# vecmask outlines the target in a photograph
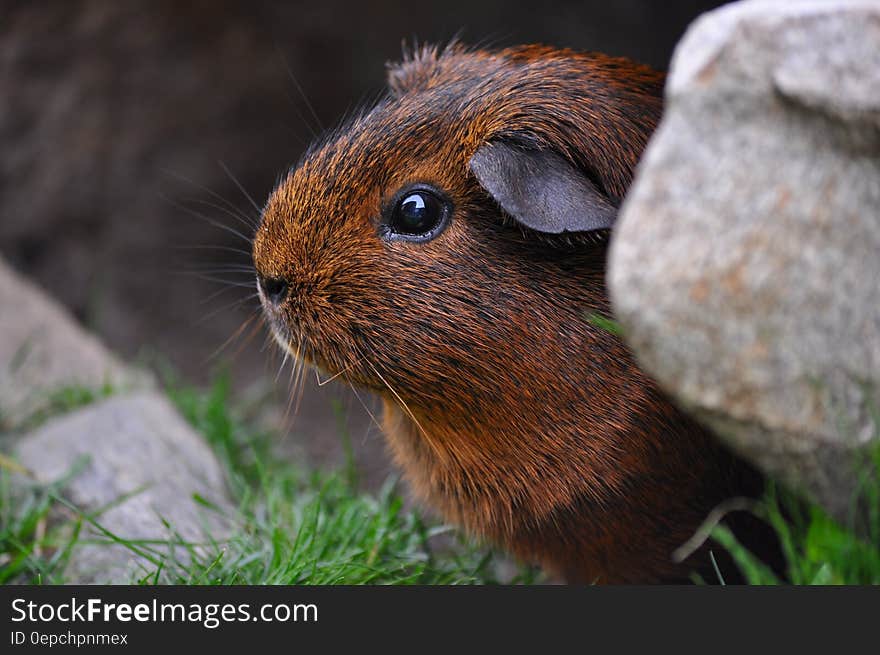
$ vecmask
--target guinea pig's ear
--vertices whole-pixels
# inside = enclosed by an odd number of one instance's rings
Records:
[[[584,174],[562,157],[552,151],[528,148],[504,142],[492,142],[479,148],[470,160],[469,166],[483,187],[507,213],[524,226],[542,233],[557,234],[564,232],[585,232],[612,228],[618,210],[607,196]]]

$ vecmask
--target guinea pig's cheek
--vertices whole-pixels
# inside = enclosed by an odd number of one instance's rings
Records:
[[[258,292],[262,307],[262,312],[268,327],[274,339],[284,348],[292,341],[293,333],[291,326],[290,320],[286,313],[284,306],[280,306],[267,301],[261,289]]]
[[[283,324],[284,320],[280,312],[279,308],[266,301],[261,292],[260,293],[260,299],[262,307],[262,311],[273,331],[277,328],[279,324]]]
[[[286,352],[289,352],[291,348],[291,341],[289,336],[285,335],[284,331],[273,325],[271,331],[272,336],[281,349]]]
[[[282,348],[286,348],[291,339],[291,332],[285,319],[278,315],[277,311],[269,309],[265,311],[268,321],[271,334],[276,341]]]

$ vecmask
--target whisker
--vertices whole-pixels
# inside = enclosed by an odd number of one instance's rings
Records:
[[[238,287],[226,287],[218,290],[203,299],[199,304],[207,304],[229,290],[236,289]],[[231,301],[236,303],[259,298],[259,295],[256,291]]]
[[[305,385],[307,366],[305,361],[301,360],[300,372],[299,376],[297,397],[294,409],[294,416],[298,415],[300,406],[305,393]]]
[[[248,228],[254,230],[258,227],[258,222],[245,214],[237,210],[234,211],[206,200],[197,198],[189,198],[185,201],[207,206],[221,212],[229,216]]]
[[[212,311],[198,320],[196,324],[200,325],[221,313],[236,309],[247,302],[256,298],[259,294],[254,293],[234,301]],[[260,309],[259,304],[255,308]]]
[[[231,358],[234,359],[239,356],[243,349],[250,344],[263,327],[265,323],[265,317],[260,307],[256,307],[256,314],[258,318],[257,322],[253,325],[248,333],[245,337],[239,344],[235,351],[231,354]]]
[[[281,50],[276,43],[276,51],[284,64],[290,78],[294,86],[305,104],[316,124],[319,132],[324,132],[324,127],[313,106],[295,76]],[[303,117],[300,117],[309,128],[315,138],[317,138],[317,134]]]
[[[225,349],[228,345],[242,333],[252,321],[260,315],[260,314],[255,311],[250,317],[243,321],[237,330],[228,338],[212,353],[204,360],[203,364],[209,363],[219,355],[221,351]]]
[[[250,218],[233,203],[225,198],[221,195],[213,190],[169,169],[161,169],[167,174],[187,183],[196,188],[205,192],[222,203],[231,211],[246,219]]]
[[[307,149],[310,143],[304,139],[300,133],[296,132],[291,125],[284,123],[280,123],[281,127],[296,141],[303,150]],[[287,93],[285,93],[288,99],[294,107],[294,110],[297,114],[300,120],[304,123],[306,123],[295,104],[292,97]],[[317,136],[313,136],[313,139],[317,139]]]
[[[163,199],[184,212],[202,220],[215,227],[221,229],[230,233],[245,241],[250,246],[253,240],[237,230],[225,224],[219,222],[202,213],[184,205],[164,195],[160,194]]]
[[[172,249],[177,250],[213,250],[229,252],[247,256],[248,258],[252,257],[252,253],[249,251],[229,246],[211,245],[196,245],[194,246],[172,246]]]
[[[303,364],[299,357],[302,341],[300,341],[297,347],[294,357],[294,363],[291,369],[290,376],[288,382],[288,394],[289,394],[287,406],[282,420],[284,425],[288,425],[292,429],[292,423],[290,419],[291,411],[293,405],[295,382],[298,368]],[[292,344],[288,341],[287,350],[290,350]]]
[[[349,383],[349,386],[355,396],[369,416],[372,422],[381,432],[383,428],[381,424],[367,405],[361,396],[358,392],[356,387],[351,383]],[[364,441],[365,443],[368,432],[364,437]]]
[[[342,370],[323,381],[320,378],[318,369],[316,367],[314,370],[316,381],[318,386],[322,387],[336,379],[345,373],[361,363],[361,358],[354,362],[349,365]]]
[[[179,269],[175,272],[182,273],[202,273],[207,274],[240,273],[247,273],[253,275],[257,274],[255,270],[252,266],[243,264],[239,265],[235,264],[217,265],[219,264],[206,262],[204,263],[196,263],[190,264],[188,268]]]
[[[313,141],[319,139],[319,134],[311,124],[307,118],[300,109],[294,97],[285,89],[284,95],[290,103],[298,119],[306,128]],[[287,128],[301,144],[307,148],[310,144],[304,141],[301,135],[293,130],[292,128]]]
[[[191,264],[182,268],[172,269],[172,273],[177,276],[189,276],[194,277],[200,275],[216,276],[229,274],[233,276],[232,281],[241,282],[240,276],[245,275],[249,280],[256,290],[257,278],[257,273],[253,268],[245,266],[240,267],[235,265],[213,265],[208,262],[201,263]]]
[[[280,376],[290,356],[290,351],[287,349],[283,349],[283,358],[281,364],[277,373],[274,380],[275,384],[277,384]]]
[[[183,271],[176,274],[190,276],[207,281],[221,284],[233,287],[250,288],[254,286],[253,282],[248,282],[248,283],[229,280],[212,276],[206,275],[192,271]]]
[[[277,342],[276,339],[275,333],[270,329],[265,339],[263,344],[260,349],[260,353],[266,352],[267,348],[274,344],[283,350],[287,349]]]
[[[254,208],[258,215],[263,213],[261,209],[252,197],[238,180],[231,172],[222,161],[218,162],[226,174],[236,185],[245,197]]]
[[[237,289],[239,287],[227,286],[220,289],[210,294],[199,302],[203,305],[210,302],[228,291]],[[248,298],[257,296],[260,294],[255,293],[248,296]]]
[[[392,393],[422,434],[427,437],[428,435],[415,416],[407,404],[395,390],[391,386],[378,370],[376,366],[370,360],[365,358],[364,360],[371,368],[380,380]],[[355,346],[361,355],[359,347]]]

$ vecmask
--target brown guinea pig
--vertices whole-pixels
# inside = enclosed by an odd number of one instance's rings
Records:
[[[752,472],[722,449],[711,436],[675,408],[637,366],[620,338],[594,324],[593,315],[611,315],[604,280],[608,234],[641,153],[660,116],[663,75],[629,60],[533,45],[491,52],[452,45],[442,50],[424,47],[390,68],[388,97],[316,143],[274,190],[265,207],[252,249],[262,302],[277,341],[310,364],[377,393],[384,399],[384,429],[391,452],[419,498],[471,532],[574,582],[646,582],[682,580],[701,560],[678,566],[671,557],[720,501],[752,490]]]

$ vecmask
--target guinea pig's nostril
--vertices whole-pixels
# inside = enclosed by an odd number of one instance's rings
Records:
[[[275,278],[259,276],[259,282],[260,286],[267,300],[273,304],[278,304],[283,301],[289,289],[289,285],[287,281],[281,278]]]

